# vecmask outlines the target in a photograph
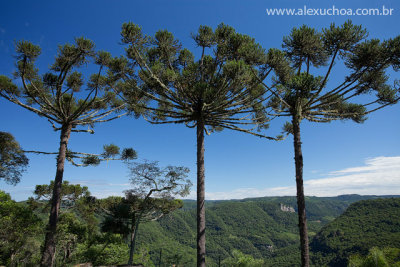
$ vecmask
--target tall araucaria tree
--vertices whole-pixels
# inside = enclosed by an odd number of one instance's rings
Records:
[[[360,26],[356,26],[349,21],[340,26],[332,24],[321,32],[306,26],[293,29],[290,35],[283,38],[283,52],[275,51],[281,56],[279,72],[286,73],[278,78],[275,84],[263,85],[274,95],[267,106],[273,110],[268,113],[272,116],[288,116],[292,122],[285,125],[285,131],[292,134],[294,138],[295,170],[296,176],[298,214],[301,246],[301,258],[302,266],[309,266],[309,256],[308,237],[303,180],[303,161],[300,124],[304,119],[313,122],[329,122],[337,120],[352,120],[361,124],[366,118],[367,114],[397,102],[399,97],[396,87],[388,85],[387,69],[392,65],[396,70],[399,66],[400,46],[400,37],[382,42],[376,39],[366,40],[367,32]],[[345,76],[342,81],[334,80],[328,82],[332,76],[336,65],[345,70]]]
[[[126,52],[126,57],[114,58],[110,63],[110,69],[109,86],[129,104],[136,104],[135,96],[140,92],[151,101],[145,108],[145,119],[155,124],[180,123],[190,128],[196,128],[197,150],[197,266],[206,266],[205,231],[205,177],[204,154],[204,139],[205,135],[217,130],[230,129],[270,139],[276,138],[265,136],[257,131],[267,127],[268,122],[263,110],[262,105],[265,90],[253,74],[268,65],[269,59],[264,50],[252,37],[238,33],[231,27],[221,24],[213,31],[210,27],[200,26],[198,32],[192,36],[201,53],[197,61],[194,56],[188,49],[183,49],[179,41],[174,38],[173,34],[165,30],[159,31],[153,37],[145,36],[140,27],[132,23],[126,23],[121,27],[122,42],[128,45]]]
[[[51,208],[48,227],[46,233],[44,248],[41,261],[41,266],[53,266],[56,242],[55,241],[56,230],[59,213],[61,192],[65,160],[68,155],[67,146],[71,132],[86,132],[93,133],[93,124],[110,121],[124,115],[115,113],[122,110],[125,104],[116,98],[114,93],[104,91],[104,79],[102,75],[102,71],[110,57],[106,52],[95,52],[93,42],[82,37],[75,39],[75,44],[66,44],[59,47],[55,61],[47,73],[40,74],[34,63],[41,51],[40,47],[26,41],[20,41],[16,43],[17,60],[16,64],[17,70],[13,76],[21,78],[21,86],[17,86],[6,76],[0,75],[0,96],[5,99],[16,104],[45,118],[51,123],[55,131],[60,131],[60,143],[57,158],[57,167],[51,201]],[[91,61],[99,66],[97,73],[91,75],[86,84],[82,74],[78,71],[80,67],[85,67]],[[89,163],[95,163],[96,158],[86,158]],[[85,90],[80,90],[85,86]]]

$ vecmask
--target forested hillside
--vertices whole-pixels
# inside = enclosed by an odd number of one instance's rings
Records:
[[[365,256],[372,247],[387,248],[385,247],[400,248],[400,198],[365,200],[353,204],[339,217],[324,227],[313,239],[311,243],[311,248],[314,253],[314,260],[317,266],[322,266],[326,265],[333,266],[347,266],[348,259],[350,255],[359,253]]]
[[[207,228],[207,265],[212,266],[231,266],[228,262],[238,256],[247,255],[263,264],[255,266],[299,266],[299,243],[295,197],[267,197],[251,199],[206,202]],[[348,195],[335,197],[306,197],[314,266],[344,266],[350,255],[359,253],[365,256],[374,245],[380,248],[389,247],[398,248],[400,243],[400,198],[389,198],[393,196],[369,196]],[[105,203],[117,203],[122,198],[114,197],[96,201],[97,205],[91,197],[77,199],[72,207],[70,202],[62,207],[58,240],[57,263],[69,265],[91,261],[95,266],[126,263],[129,255],[129,236],[123,234],[120,223],[117,230],[107,232],[103,226],[106,217],[99,207],[106,207]],[[169,266],[173,264],[180,266],[196,266],[196,214],[195,201],[185,200],[182,208],[171,213],[156,221],[141,223],[137,231],[137,245],[135,249],[135,262],[140,262],[147,266]],[[43,228],[48,210],[47,201],[14,202],[3,192],[0,205],[1,264],[7,265],[11,258],[20,263],[33,263],[38,261],[40,245],[43,241]]]
[[[211,201],[207,202],[206,214],[207,218],[207,247],[208,263],[217,264],[219,259],[224,259],[229,257],[234,249],[241,251],[256,258],[264,259],[266,266],[292,266],[299,265],[297,214],[293,212],[281,210],[281,206],[297,209],[295,197],[266,197],[250,199],[225,201]],[[196,222],[194,201],[185,201],[184,208],[156,222],[149,223],[143,226],[138,237],[138,242],[149,250],[153,261],[158,261],[160,249],[163,249],[163,253],[169,257],[179,257],[182,263],[195,264],[194,252],[196,235],[195,228]],[[325,225],[344,212],[351,203],[364,199],[378,198],[378,196],[345,195],[336,197],[306,197],[307,202],[310,236],[316,235]]]

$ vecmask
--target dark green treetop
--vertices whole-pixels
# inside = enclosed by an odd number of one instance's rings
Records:
[[[52,123],[54,130],[61,130],[56,125],[71,123],[74,131],[94,132],[90,128],[95,123],[117,118],[108,116],[123,108],[123,103],[115,98],[113,93],[103,93],[104,84],[101,73],[108,59],[108,54],[104,52],[95,52],[93,42],[82,37],[75,39],[75,44],[66,44],[59,47],[55,61],[47,73],[39,74],[39,70],[35,66],[35,62],[41,52],[41,48],[27,41],[20,41],[16,43],[16,61],[17,70],[13,76],[21,78],[22,86],[16,86],[7,76],[0,76],[0,96],[33,112],[48,119]],[[99,68],[97,73],[90,76],[85,83],[82,73],[77,70],[90,62],[95,63]],[[90,126],[87,130],[78,127],[80,126]]]
[[[152,37],[144,35],[140,27],[132,23],[126,23],[121,27],[122,42],[129,45],[126,51],[126,57],[114,58],[109,62],[109,86],[133,107],[146,109],[144,116],[147,120],[153,123],[182,123],[191,128],[196,127],[200,120],[207,133],[225,128],[249,133],[263,137],[267,137],[254,131],[268,127],[268,120],[263,111],[262,104],[265,90],[254,76],[255,71],[274,63],[273,53],[266,54],[264,50],[253,38],[236,32],[232,27],[221,24],[213,31],[210,27],[200,26],[198,32],[192,36],[201,53],[200,58],[196,60],[194,54],[186,48],[182,48],[181,43],[169,32],[165,30],[160,30]],[[136,97],[143,94],[148,100],[154,100],[155,104],[143,105],[137,105]]]
[[[6,183],[13,184],[17,184],[20,180],[22,173],[25,171],[29,161],[24,152],[18,143],[10,133],[0,131],[0,179],[4,179]]]
[[[64,180],[62,185],[61,192],[62,200],[65,201],[69,201],[74,202],[77,200],[81,197],[89,197],[90,193],[87,186],[82,186],[79,184],[70,184],[68,181]],[[50,184],[36,185],[34,192],[35,198],[37,200],[43,199],[46,200],[50,200],[52,196],[52,192],[54,185],[54,181],[50,181]]]
[[[304,119],[315,122],[328,122],[335,120],[351,119],[356,122],[362,122],[366,119],[366,115],[385,106],[396,103],[399,99],[397,84],[390,85],[388,76],[385,71],[392,66],[396,71],[399,67],[400,37],[383,41],[376,39],[366,39],[368,33],[360,26],[354,25],[349,21],[338,27],[333,22],[329,27],[319,32],[312,28],[305,26],[293,29],[290,35],[283,39],[283,46],[282,60],[287,65],[284,69],[286,75],[281,79],[277,79],[275,88],[267,87],[273,92],[274,96],[269,104],[274,110],[270,115],[283,116],[289,116],[298,115],[300,120]],[[343,80],[337,82],[333,80],[329,82],[336,64],[341,64],[346,70],[346,74]],[[360,96],[375,94],[375,97],[366,97],[360,98]],[[324,67],[325,71],[321,72]]]

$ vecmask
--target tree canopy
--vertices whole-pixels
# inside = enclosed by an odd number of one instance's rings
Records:
[[[7,183],[16,185],[20,180],[23,172],[26,171],[29,161],[24,152],[18,143],[15,139],[10,133],[4,132],[0,132],[0,179],[3,179]]]

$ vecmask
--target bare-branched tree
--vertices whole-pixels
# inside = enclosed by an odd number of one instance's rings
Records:
[[[145,162],[143,163],[134,163],[130,165],[132,189],[125,191],[125,197],[117,205],[113,204],[109,210],[108,215],[102,225],[103,230],[116,233],[125,234],[130,234],[130,247],[128,265],[132,265],[135,247],[135,243],[140,223],[158,220],[163,216],[183,206],[183,201],[174,198],[177,196],[183,197],[189,194],[192,183],[187,178],[189,169],[185,167],[168,166],[164,168],[159,167],[157,162]]]

